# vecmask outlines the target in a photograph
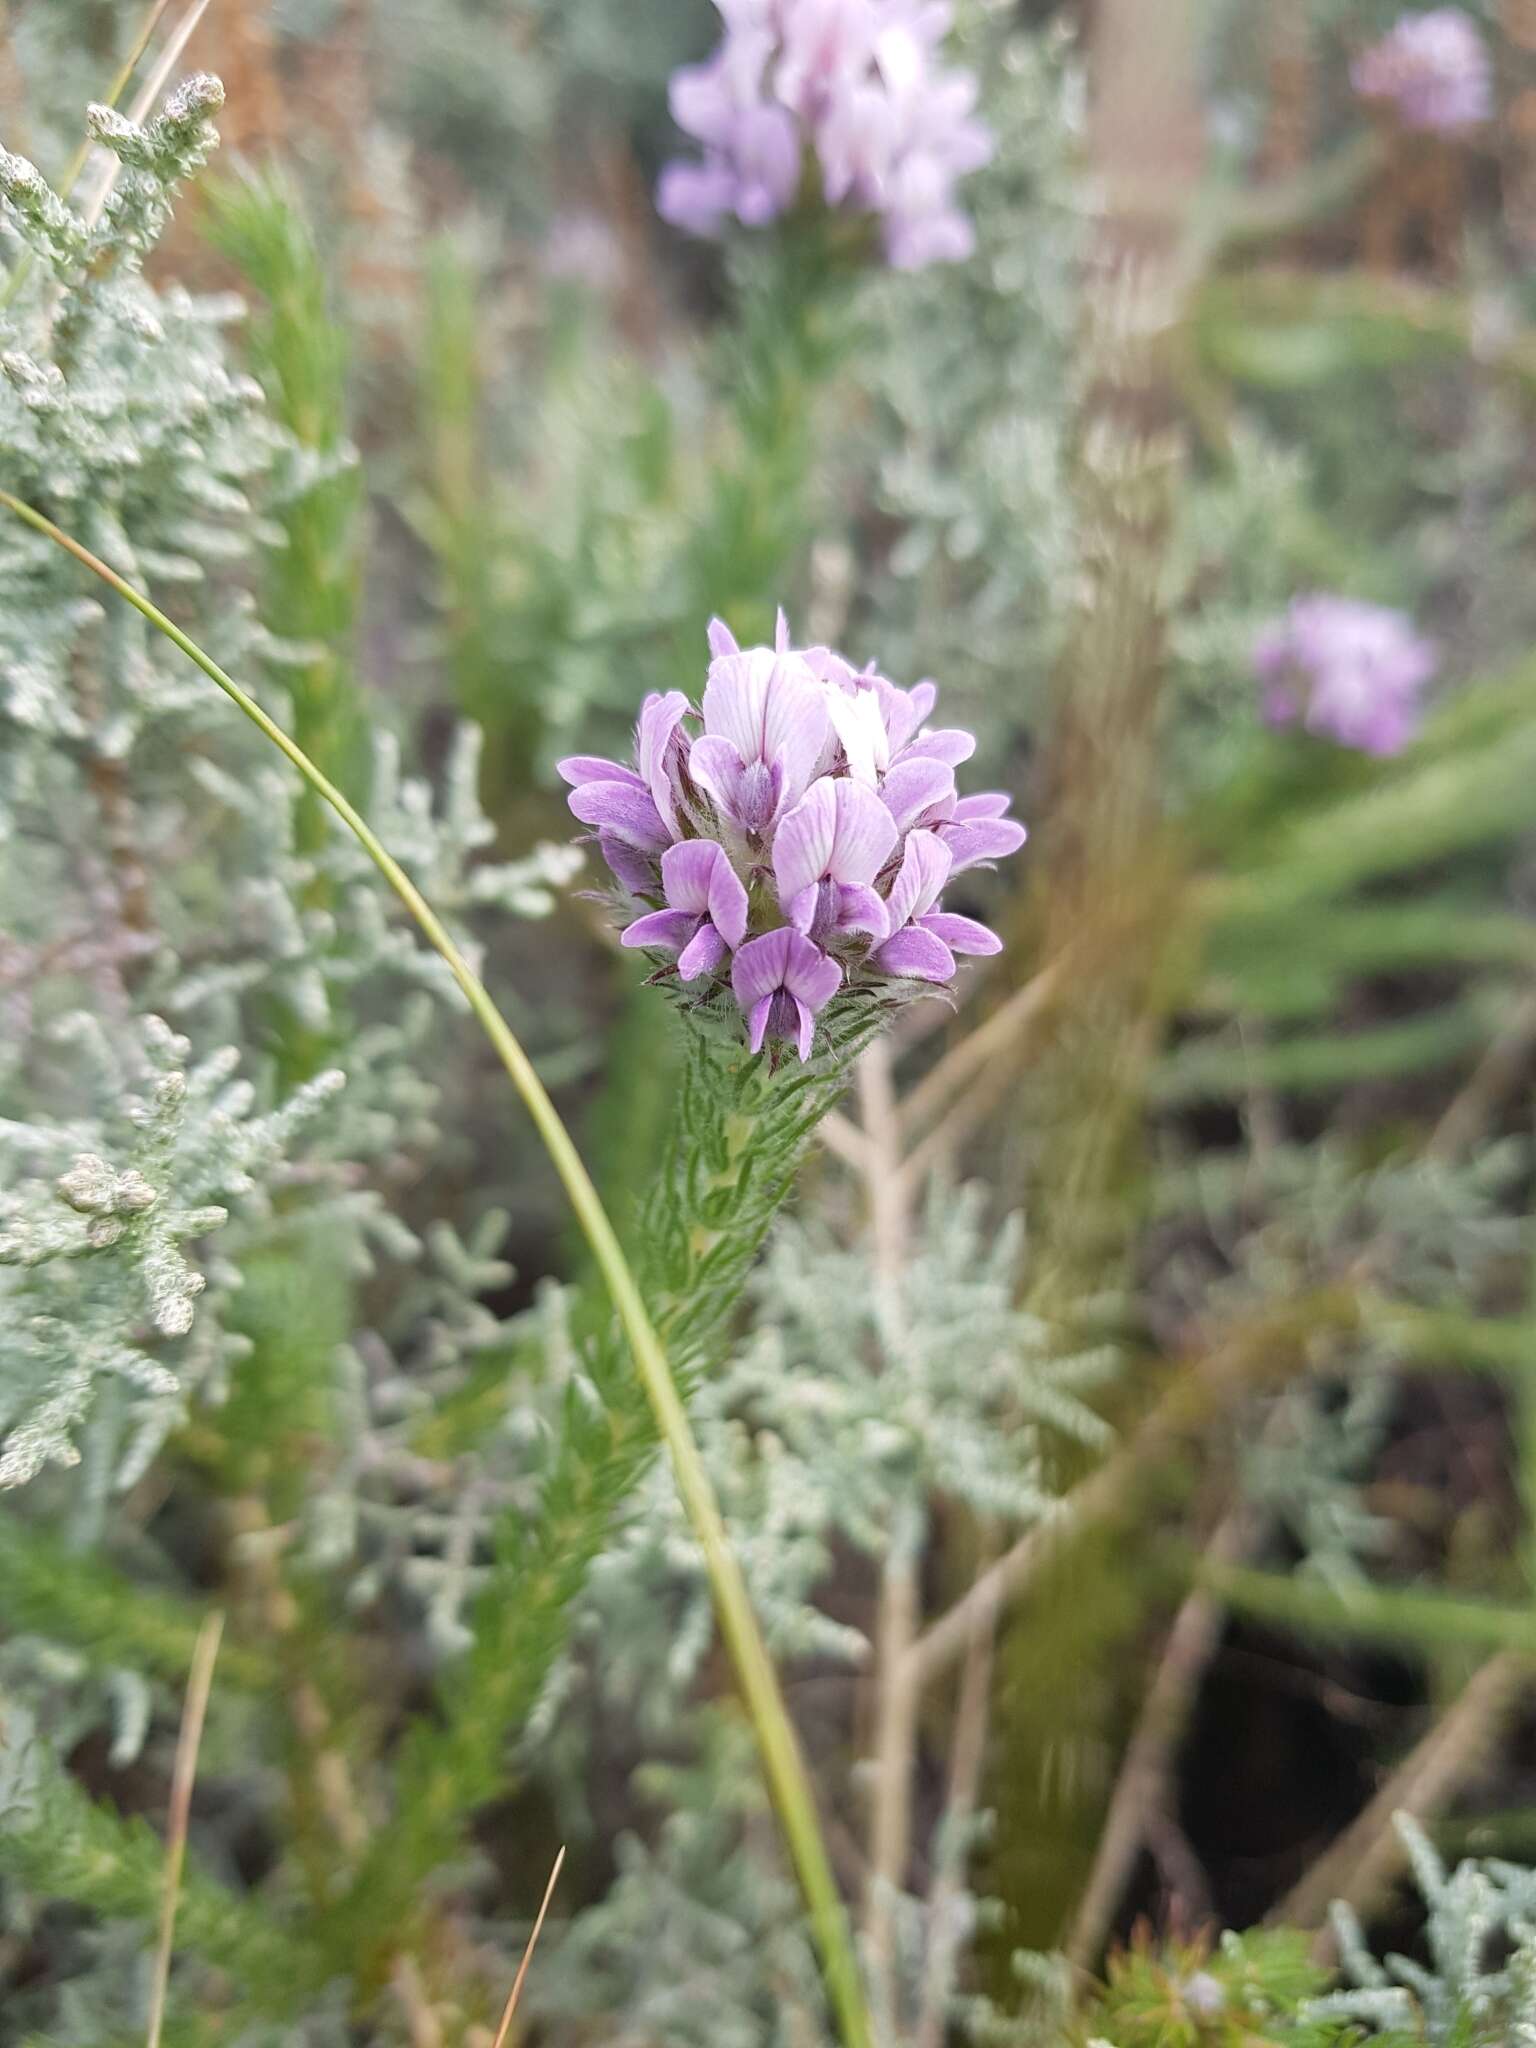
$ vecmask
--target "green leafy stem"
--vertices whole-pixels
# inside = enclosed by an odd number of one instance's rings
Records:
[[[520,1042],[430,904],[347,798],[248,693],[143,594],[36,509],[0,489],[0,504],[36,532],[67,551],[179,648],[288,759],[307,784],[350,830],[448,968],[514,1085],[555,1167],[615,1308],[703,1555],[721,1628],[744,1698],[821,1957],[828,1996],[848,2048],[871,2048],[870,2026],[846,1914],[834,1880],[804,1760],[669,1362],[623,1250],[580,1155]]]

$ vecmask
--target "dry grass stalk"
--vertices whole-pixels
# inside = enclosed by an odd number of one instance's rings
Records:
[[[146,2048],[159,2048],[163,2029],[177,1913],[197,1763],[217,1655],[224,1627],[223,1613],[215,1612],[205,1620],[195,1646],[173,1771],[169,1811],[165,1887],[154,1960]]]

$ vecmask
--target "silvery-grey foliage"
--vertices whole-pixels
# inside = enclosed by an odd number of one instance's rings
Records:
[[[1336,1905],[1332,1922],[1345,1975],[1355,1986],[1314,2001],[1306,2010],[1319,2017],[1352,2018],[1381,2031],[1400,2029],[1408,2038],[1441,2048],[1485,2040],[1528,2041],[1536,2030],[1536,1872],[1498,1860],[1465,1860],[1449,1873],[1422,1829],[1406,1815],[1396,1822],[1410,1856],[1414,1879],[1426,1907],[1427,1963],[1394,1953],[1377,1960],[1353,1911]]]

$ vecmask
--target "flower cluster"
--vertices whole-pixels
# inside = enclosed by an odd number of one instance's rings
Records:
[[[1448,7],[1401,17],[1390,32],[1356,58],[1350,74],[1355,91],[1365,98],[1390,103],[1407,128],[1445,134],[1462,132],[1487,121],[1492,110],[1492,81],[1487,51],[1475,21],[1460,8]]]
[[[1270,724],[1285,725],[1300,719],[1308,731],[1375,755],[1396,754],[1411,738],[1418,722],[1420,693],[1436,671],[1434,645],[1416,633],[1410,621],[1398,611],[1331,594],[1313,594],[1294,600],[1283,618],[1264,630],[1254,648],[1254,670],[1265,688],[1264,713]]]
[[[680,69],[671,80],[670,102],[677,124],[704,146],[704,161],[675,160],[661,173],[656,202],[663,217],[692,234],[717,235],[728,217],[757,226],[788,210],[800,192],[809,151],[827,203],[879,216],[889,263],[902,270],[964,258],[974,245],[970,222],[953,202],[956,181],[990,159],[992,138],[973,112],[978,90],[973,74],[940,66],[935,55],[951,21],[948,0],[716,0],[726,28],[720,47],[706,63]]]
[[[947,985],[956,973],[955,953],[995,954],[1001,943],[984,925],[941,908],[940,896],[953,875],[1015,852],[1026,838],[1004,794],[959,796],[954,771],[975,749],[971,734],[926,726],[937,693],[930,682],[902,691],[872,669],[860,673],[827,647],[791,650],[782,612],[774,647],[741,648],[718,619],[708,629],[712,659],[698,712],[681,691],[647,697],[637,726],[634,768],[591,756],[562,761],[572,813],[587,826],[627,897],[651,905],[622,932],[623,944],[675,958],[675,973],[707,998],[729,989],[744,1015],[753,1052],[768,1038],[791,1040],[802,1060],[809,1058],[817,1015],[841,988],[917,981]]]

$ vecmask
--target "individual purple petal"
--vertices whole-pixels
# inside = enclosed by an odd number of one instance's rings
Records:
[[[895,763],[883,779],[879,796],[901,832],[939,822],[952,814],[956,800],[955,781],[952,767],[940,760],[925,758],[909,751],[905,758]]]
[[[766,1036],[794,1037],[802,1060],[809,1056],[815,1016],[841,985],[840,967],[801,934],[788,927],[780,927],[744,945],[735,955],[732,970],[733,993],[749,1020],[749,1042],[753,1051],[759,1050]]]
[[[661,870],[668,905],[700,925],[701,948],[695,957],[713,967],[719,960],[713,952],[714,940],[703,937],[706,931],[713,932],[723,948],[738,946],[745,935],[749,908],[747,893],[721,845],[711,840],[691,840],[669,847],[662,857]],[[685,967],[684,979],[693,978]]]
[[[851,780],[823,777],[813,784],[803,799],[781,819],[774,836],[773,861],[781,904],[786,904],[812,884],[826,878],[853,886],[868,886],[896,844],[897,830],[888,810],[873,791]]]
[[[689,772],[694,782],[709,796],[724,815],[743,823],[750,796],[744,784],[746,771],[740,755],[732,742],[724,737],[705,734],[694,740],[689,756]]]
[[[837,831],[837,789],[841,786],[828,776],[814,782],[801,800],[780,820],[774,836],[773,859],[780,904],[784,905],[818,883],[828,870]]]
[[[994,955],[1002,951],[1002,940],[990,928],[965,916],[938,911],[923,914],[918,922],[921,928],[941,940],[953,952],[979,956]]]
[[[910,925],[893,934],[872,956],[873,963],[883,971],[896,977],[945,982],[952,980],[957,970],[953,955],[939,938],[921,926]]]
[[[951,823],[968,823],[985,818],[999,818],[1005,816],[1011,805],[1011,798],[1005,793],[976,793],[959,798],[953,811]]]
[[[699,915],[709,915],[711,887],[717,864],[723,861],[730,867],[722,848],[712,840],[689,840],[669,847],[662,857],[661,868],[667,901],[672,907]]]
[[[611,871],[622,886],[632,894],[647,895],[654,893],[657,883],[654,858],[611,833],[600,831],[596,835],[599,851]]]
[[[733,142],[733,155],[738,181],[735,211],[744,225],[759,226],[783,213],[795,197],[801,174],[800,142],[794,120],[787,111],[774,105],[748,108],[738,117]]]
[[[688,699],[680,690],[664,694],[652,693],[644,699],[636,734],[637,769],[673,839],[681,836],[677,813],[679,767],[687,757],[688,738],[681,725],[688,710]]]
[[[680,952],[678,963],[680,977],[686,983],[704,974],[714,972],[727,956],[728,948],[725,940],[712,922],[706,921],[700,925],[692,940]]]
[[[570,810],[579,820],[616,836],[645,851],[658,851],[669,842],[669,833],[649,793],[636,781],[585,782],[572,790],[568,800]]]
[[[638,788],[645,786],[640,777],[630,768],[604,758],[577,755],[565,758],[556,764],[556,771],[566,781],[574,786],[580,786],[588,783],[610,781],[627,782]]]
[[[797,1019],[795,1038],[798,1057],[803,1064],[810,1058],[813,1044],[815,1011],[799,997],[792,997]]]
[[[884,939],[890,928],[888,906],[871,887],[840,884],[835,929],[840,935],[863,931],[877,941]]]
[[[645,914],[627,926],[621,934],[621,944],[626,947],[662,950],[677,952],[689,944],[701,927],[698,915],[682,910],[669,908]]]
[[[663,167],[656,188],[656,206],[660,217],[683,232],[705,238],[718,236],[727,217],[735,212],[739,186],[735,172],[726,164],[710,161],[695,163],[677,158]]]
[[[732,969],[732,987],[737,1001],[744,1010],[749,1010],[759,999],[771,995],[782,986],[789,959],[789,941],[793,935],[787,927],[780,927],[748,942],[736,952]]]
[[[791,931],[783,986],[791,994],[817,1012],[831,999],[842,983],[843,975],[840,965],[798,933]]]
[[[791,925],[808,935],[816,921],[821,902],[822,888],[820,883],[812,882],[797,892],[786,901],[781,901],[781,905]]]
[[[906,751],[908,758],[929,758],[945,763],[952,768],[961,764],[974,754],[976,746],[975,736],[961,729],[941,729],[921,734],[911,742]]]
[[[707,630],[707,640],[712,658],[720,658],[740,653],[739,645],[727,625],[716,616],[710,620]]]
[[[710,890],[710,915],[712,924],[720,933],[727,945],[734,949],[743,942],[749,920],[749,900],[747,891],[727,859],[722,854]]]
[[[849,686],[829,685],[825,700],[826,709],[847,761],[850,776],[873,788],[890,761],[890,743],[878,694],[871,688],[859,683]]]
[[[893,933],[930,910],[949,879],[953,863],[950,847],[931,831],[914,831],[907,838],[901,866],[892,884],[887,901],[890,926]]]
[[[952,872],[957,874],[978,865],[1004,858],[1018,851],[1027,838],[1026,828],[1015,821],[1003,818],[957,823],[952,821],[939,827],[939,833],[952,856]]]

